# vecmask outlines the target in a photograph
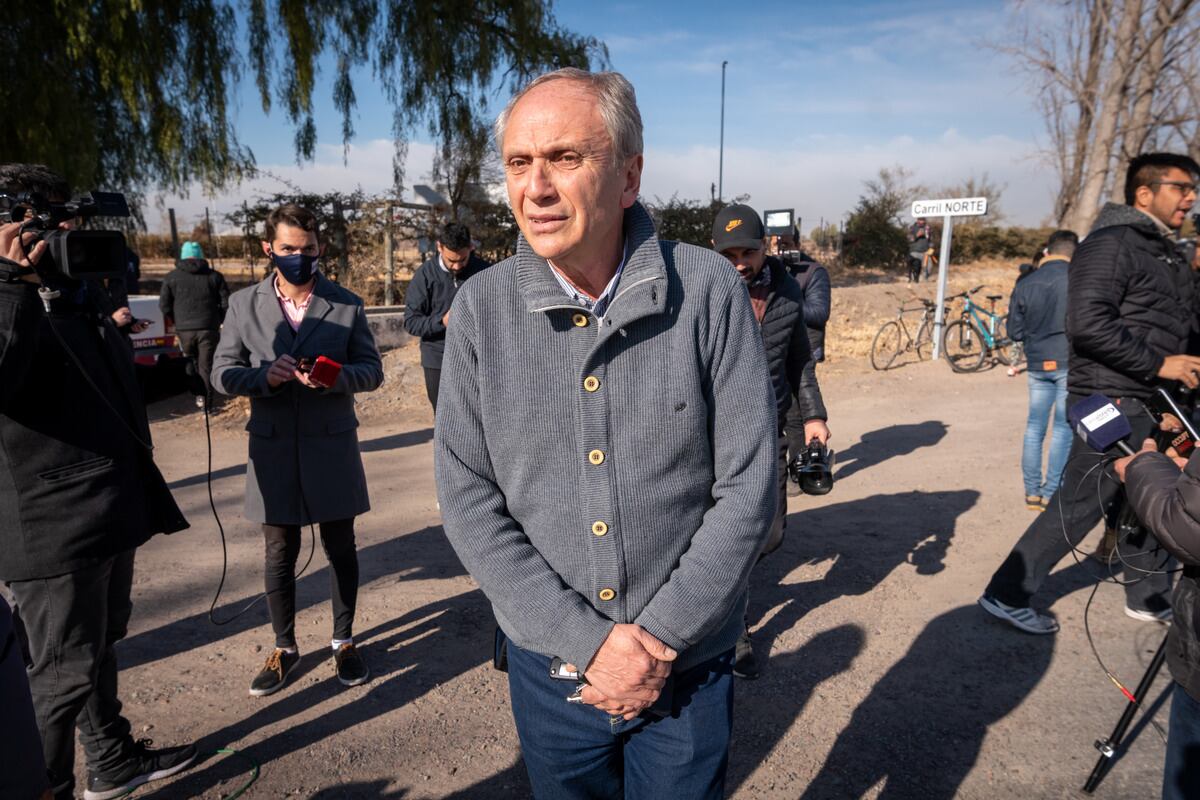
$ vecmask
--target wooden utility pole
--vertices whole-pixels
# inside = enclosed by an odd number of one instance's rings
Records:
[[[172,246],[171,257],[173,261],[179,259],[180,249],[175,212],[173,208],[168,209]]]
[[[389,306],[394,305],[394,282],[395,272],[393,230],[393,205],[389,202],[385,207],[384,233],[383,240],[384,244],[385,280],[384,305]]]

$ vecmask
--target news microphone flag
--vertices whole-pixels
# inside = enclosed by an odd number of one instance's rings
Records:
[[[1099,452],[1106,452],[1115,447],[1127,455],[1131,455],[1135,452],[1125,440],[1133,433],[1129,421],[1113,401],[1103,395],[1095,394],[1077,403],[1068,410],[1068,423],[1082,439],[1093,449]]]

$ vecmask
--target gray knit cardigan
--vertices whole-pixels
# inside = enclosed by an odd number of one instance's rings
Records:
[[[657,239],[651,219],[637,203],[624,214],[628,260],[612,303],[601,321],[567,297],[544,261],[521,238],[515,255],[467,282],[454,301],[446,344],[435,436],[436,476],[445,532],[459,557],[493,604],[498,622],[515,645],[586,667],[615,623],[636,623],[680,653],[674,669],[685,669],[732,648],[743,624],[748,576],[768,532],[776,506],[776,410],[761,337],[741,278],[713,251]]]

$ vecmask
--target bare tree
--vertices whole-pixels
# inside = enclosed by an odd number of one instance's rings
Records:
[[[1054,211],[1060,225],[1085,234],[1104,197],[1123,201],[1123,175],[1130,158],[1150,148],[1200,149],[1200,107],[1197,102],[1198,62],[1191,45],[1200,28],[1197,0],[1059,0],[1051,5],[1020,0],[1016,5],[1018,23],[1014,40],[996,47],[1012,56],[1033,82],[1050,138],[1047,156],[1060,176]]]
[[[987,197],[987,217],[965,217],[955,221],[955,227],[973,227],[996,226],[1007,218],[1002,209],[1000,199],[1008,184],[998,183],[991,178],[987,172],[983,172],[979,177],[972,175],[963,182],[943,187],[937,192],[941,197]]]

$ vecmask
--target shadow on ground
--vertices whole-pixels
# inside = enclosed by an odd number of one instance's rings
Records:
[[[981,610],[973,604],[956,608],[934,619],[916,639],[906,655],[881,679],[854,712],[819,771],[802,796],[803,800],[858,798],[882,781],[881,800],[948,800],[955,797],[962,782],[975,763],[989,726],[1008,715],[1038,684],[1048,668],[1054,648],[1053,637],[1034,637],[984,623]]]
[[[981,493],[972,490],[890,493],[789,514],[784,544],[757,565],[751,576],[750,605],[747,616],[752,628],[771,609],[779,608],[754,635],[756,653],[769,654],[776,638],[793,628],[809,611],[844,596],[866,594],[902,564],[911,564],[918,575],[933,575],[941,572],[959,517],[974,506]],[[797,583],[784,583],[797,568],[813,567],[813,579]]]
[[[909,455],[921,448],[934,446],[940,442],[948,430],[947,425],[940,421],[929,420],[921,423],[894,425],[864,434],[853,446],[837,453],[838,467],[834,478],[839,481],[893,458]]]
[[[343,692],[354,692],[354,699],[308,721],[285,725],[278,731],[239,749],[243,756],[264,766],[410,703],[439,686],[476,667],[490,657],[493,625],[490,607],[480,591],[475,590],[429,604],[355,635],[361,650],[372,671],[372,680],[364,686],[345,690],[333,678],[305,683],[302,674],[279,694],[261,701],[244,700],[247,707],[258,709],[245,718],[203,738],[197,745],[201,753],[210,753],[305,712]],[[237,785],[246,768],[243,759],[208,759],[149,797],[161,799],[199,796],[219,785],[225,788]],[[328,652],[310,653],[301,659],[304,670],[328,669]],[[359,787],[359,795],[343,793],[344,788],[326,790],[326,797],[360,796],[379,797],[402,797],[404,789],[388,794],[369,794],[369,787]],[[447,648],[448,638],[459,644]]]
[[[141,632],[117,644],[120,664],[123,669],[148,663],[211,644],[250,629],[266,625],[269,621],[265,602],[259,602],[249,611],[231,619],[261,594],[256,593],[223,603],[213,613],[218,620],[231,620],[226,624],[215,626],[210,622],[207,611],[188,615],[156,628]],[[396,581],[454,577],[464,575],[465,571],[451,549],[440,526],[429,526],[418,531],[384,540],[359,550],[360,586],[365,587],[372,581],[394,575]],[[330,601],[328,565],[301,576],[296,583],[296,611]],[[193,597],[165,596],[155,602],[156,611],[169,614],[174,608],[193,605]],[[312,544],[305,540],[299,561],[302,566]],[[264,641],[269,641],[269,632],[264,632]],[[306,540],[312,535],[305,531]]]

